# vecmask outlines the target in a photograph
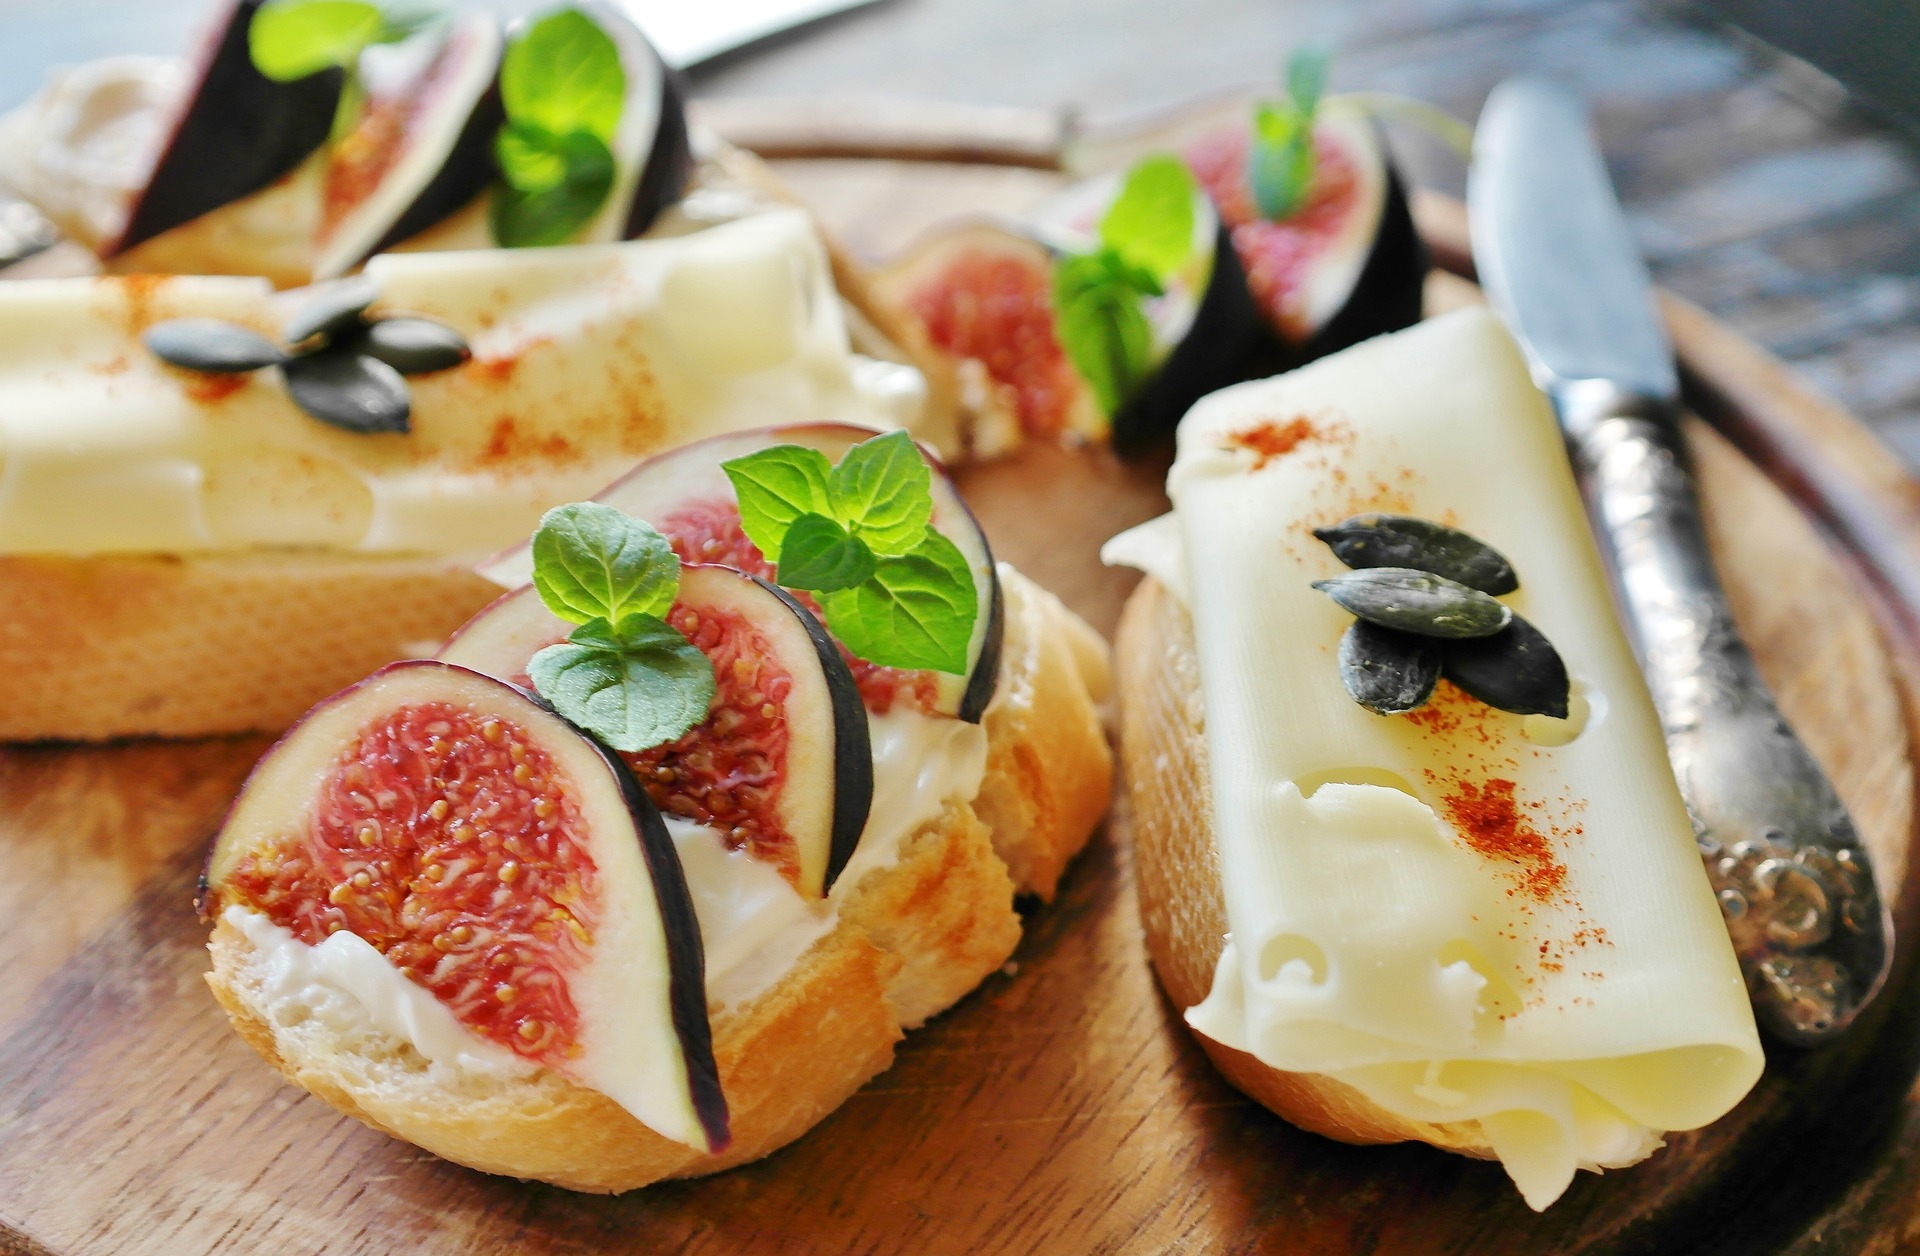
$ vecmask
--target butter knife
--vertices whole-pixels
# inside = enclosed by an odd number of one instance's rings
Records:
[[[1707,548],[1696,490],[1681,432],[1677,371],[1644,265],[1628,229],[1578,97],[1542,79],[1515,79],[1495,89],[1481,116],[1469,182],[1470,232],[1481,282],[1525,350],[1536,381],[1553,400],[1665,733],[1672,765],[1761,1024],[1780,1040],[1811,1046],[1843,1030],[1874,997],[1889,969],[1893,927],[1854,824],[1823,772],[1785,721],[1736,630]]]

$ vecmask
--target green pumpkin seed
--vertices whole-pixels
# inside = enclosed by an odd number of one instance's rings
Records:
[[[1411,516],[1371,513],[1355,516],[1329,528],[1315,529],[1315,536],[1327,544],[1345,565],[1358,569],[1405,567],[1433,573],[1495,597],[1515,591],[1519,583],[1510,562],[1501,554],[1465,532],[1432,521]]]
[[[405,380],[392,366],[368,355],[344,349],[329,349],[290,360],[281,366],[290,397],[303,411],[323,422],[356,434],[405,433],[410,429],[410,395]]]
[[[450,327],[423,318],[395,317],[370,323],[353,347],[386,363],[405,375],[429,373],[457,366],[469,359],[469,349],[464,339]]]
[[[190,318],[162,322],[149,327],[142,338],[147,348],[163,361],[180,368],[211,373],[244,373],[283,362],[287,355],[280,347],[250,329],[213,319]]]
[[[1361,570],[1313,583],[1313,587],[1326,593],[1338,604],[1361,619],[1386,627],[1430,637],[1454,639],[1487,636],[1505,627],[1512,618],[1511,609],[1482,592],[1433,573],[1408,568],[1384,567]]]
[[[1427,702],[1441,674],[1441,648],[1430,638],[1389,629],[1361,620],[1351,625],[1341,639],[1338,660],[1342,684],[1357,703],[1380,715],[1397,715],[1413,710]]]
[[[1505,629],[1489,636],[1453,642],[1443,647],[1442,674],[1460,689],[1489,706],[1522,715],[1539,714],[1565,720],[1569,714],[1570,682],[1565,664],[1549,640],[1532,624],[1516,614]]]
[[[317,336],[330,337],[355,325],[363,313],[379,297],[378,289],[372,280],[362,275],[321,286],[310,299],[296,311],[283,328],[282,337],[288,344],[295,345]]]

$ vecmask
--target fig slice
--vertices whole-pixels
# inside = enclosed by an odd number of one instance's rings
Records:
[[[577,0],[576,6],[606,32],[616,45],[626,82],[625,101],[611,146],[615,162],[615,180],[606,206],[581,235],[586,243],[639,238],[664,210],[681,199],[693,171],[693,155],[680,82],[636,24],[614,6],[594,0]]]
[[[479,195],[493,175],[493,140],[504,118],[496,82],[504,42],[498,23],[488,15],[468,15],[446,28],[433,28],[398,44],[367,49],[360,62],[368,96],[356,126],[332,144],[327,158],[313,276],[317,281],[347,274],[368,257],[449,217]]]
[[[791,596],[757,577],[721,565],[684,566],[678,598],[666,617],[714,663],[717,692],[706,721],[672,744],[622,756],[656,805],[671,815],[717,828],[725,841],[776,867],[803,895],[822,898],[851,857],[866,823],[872,796],[872,751],[860,693],[838,648],[815,617]],[[547,610],[530,584],[492,602],[453,636],[439,657],[525,686],[528,662],[539,649],[563,640],[573,627]]]
[[[741,529],[735,493],[720,464],[775,445],[794,444],[816,449],[836,464],[852,446],[879,434],[873,429],[850,424],[818,423],[769,427],[705,438],[646,460],[594,498],[651,524],[670,540],[685,563],[721,563],[771,581],[776,570]],[[955,544],[969,561],[980,602],[965,676],[887,668],[847,656],[868,711],[884,715],[897,702],[976,723],[981,719],[997,685],[1003,627],[1002,594],[989,542],[935,455],[923,450],[932,466],[933,526]],[[529,546],[522,544],[484,561],[475,570],[505,588],[514,589],[531,581],[532,561]],[[806,594],[796,598],[812,608]]]
[[[1315,122],[1315,176],[1300,207],[1282,221],[1267,221],[1258,215],[1246,183],[1248,137],[1244,127],[1214,132],[1188,147],[1182,155],[1215,204],[1229,232],[1253,296],[1275,340],[1273,354],[1249,373],[1268,375],[1419,321],[1428,257],[1414,226],[1403,184],[1377,127],[1365,116],[1327,102]]]
[[[477,672],[435,660],[392,664],[316,707],[267,752],[248,779],[213,844],[201,908],[210,918],[236,906],[261,914],[311,947],[344,929],[372,946],[407,980],[425,989],[479,1038],[608,1096],[654,1131],[706,1152],[728,1144],[727,1110],[713,1056],[705,999],[702,944],[689,892],[666,824],[620,760],[522,691]]]
[[[193,219],[266,188],[297,167],[326,141],[344,81],[342,70],[328,69],[288,83],[270,79],[255,68],[248,45],[252,18],[266,0],[229,0],[218,8],[202,38],[190,80],[194,85],[186,95],[116,238],[101,243],[100,256],[113,257]]]

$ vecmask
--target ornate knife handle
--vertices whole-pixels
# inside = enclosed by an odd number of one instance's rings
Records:
[[[1559,390],[1558,402],[1604,548],[1610,550],[1619,597],[1660,717],[1676,777],[1761,1023],[1785,1041],[1811,1045],[1843,1029],[1875,994],[1890,967],[1892,924],[1853,822],[1826,777],[1783,717],[1737,632],[1707,547],[1695,485],[1673,408],[1663,401],[1625,394],[1602,381],[1587,381]]]

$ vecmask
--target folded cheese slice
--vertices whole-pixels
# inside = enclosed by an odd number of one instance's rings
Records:
[[[1364,345],[1296,373],[1215,393],[1185,418],[1168,487],[1177,511],[1110,543],[1109,558],[1154,570],[1193,612],[1214,815],[1230,933],[1209,998],[1186,1013],[1194,1029],[1281,1070],[1332,1075],[1390,1112],[1431,1123],[1476,1121],[1529,1204],[1540,1209],[1562,1194],[1576,1169],[1629,1165],[1658,1148],[1660,1131],[1700,1127],[1727,1112],[1756,1081],[1764,1062],[1740,975],[1665,756],[1660,728],[1619,625],[1553,416],[1506,332],[1489,312],[1470,309]],[[1505,553],[1522,582],[1508,602],[1554,642],[1575,680],[1570,720],[1515,716],[1483,706],[1443,683],[1430,706],[1406,716],[1372,715],[1343,692],[1335,650],[1351,617],[1310,584],[1345,569],[1310,530],[1371,510],[1423,516],[1462,528]]]
[[[445,322],[467,338],[474,357],[461,367],[411,378],[412,430],[408,435],[356,435],[314,420],[292,404],[274,368],[240,376],[205,375],[167,367],[142,346],[140,334],[158,320],[201,316],[245,324],[271,336],[308,293],[274,294],[263,279],[153,275],[0,284],[0,553],[209,552],[268,546],[482,555],[526,538],[546,507],[591,496],[645,455],[712,434],[776,422],[845,421],[892,428],[916,420],[924,393],[916,372],[852,355],[825,248],[803,212],[779,209],[683,238],[542,249],[380,256],[365,267],[381,293],[373,313],[415,313]]]

